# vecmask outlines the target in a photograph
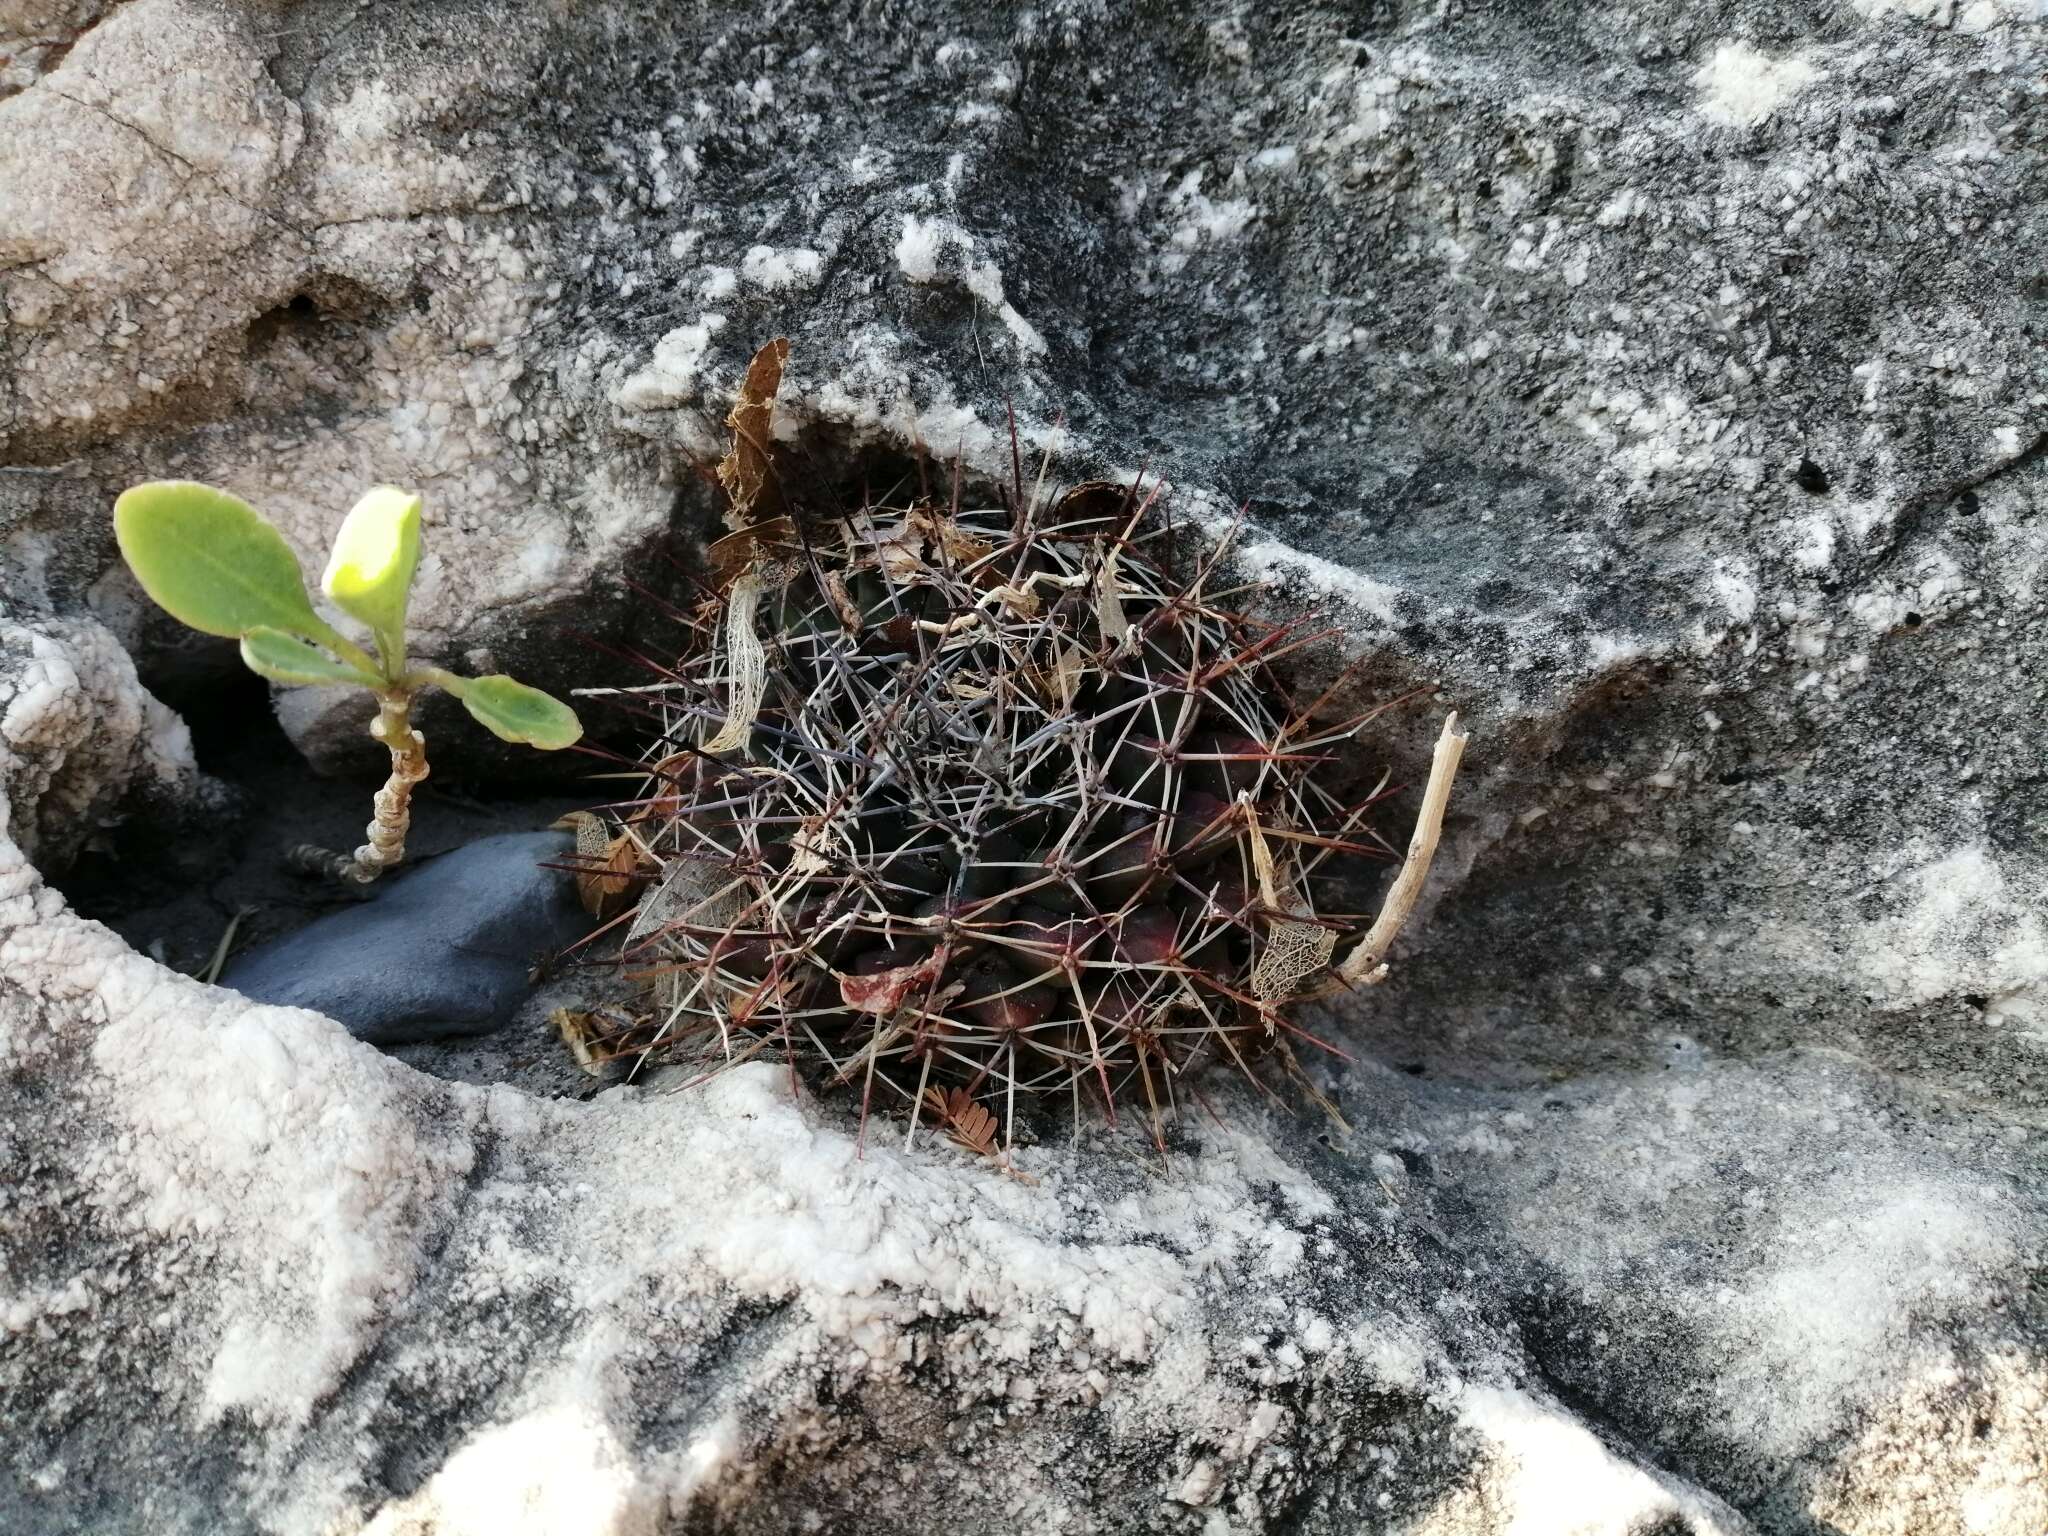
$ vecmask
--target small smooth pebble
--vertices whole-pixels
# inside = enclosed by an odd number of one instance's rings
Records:
[[[558,867],[575,851],[573,836],[550,831],[489,837],[384,877],[367,899],[248,952],[228,967],[221,982],[255,1001],[315,1009],[343,1023],[357,1038],[381,1047],[488,1032],[509,1018],[529,991],[535,961],[587,934],[595,924],[576,900],[572,880]]]

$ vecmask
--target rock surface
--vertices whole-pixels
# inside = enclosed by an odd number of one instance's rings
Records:
[[[358,1039],[377,1045],[393,1045],[486,1032],[506,1020],[529,994],[534,967],[585,937],[592,927],[562,866],[575,851],[574,837],[556,831],[488,837],[384,877],[363,900],[238,957],[222,974],[221,984],[254,1001],[313,1010],[341,1022]]]
[[[1218,1081],[1164,1163],[1106,1128],[1022,1153],[1023,1184],[923,1140],[908,1148],[753,1067],[689,1096],[610,1091],[588,1107],[424,1078],[350,1040],[337,1023],[182,980],[70,913],[35,873],[135,786],[191,787],[172,730],[107,659],[54,693],[9,659],[7,721],[90,696],[91,753],[55,726],[0,731],[0,1157],[0,1530],[506,1532],[952,1530],[971,1524],[1113,1531],[2011,1533],[2047,1524],[2048,781],[2040,757],[2045,655],[2044,28],[2023,0],[1320,7],[880,4],[827,29],[815,13],[495,5],[239,8],[137,1],[31,8],[0,54],[0,569],[22,656],[112,633],[155,681],[181,660],[110,560],[104,508],[128,480],[169,471],[225,481],[262,502],[313,552],[366,479],[419,483],[435,518],[420,612],[430,648],[555,683],[589,677],[553,626],[618,635],[645,616],[615,582],[653,539],[703,522],[694,476],[753,345],[789,333],[792,454],[842,493],[903,472],[912,440],[1007,474],[1003,398],[1061,474],[1166,472],[1181,512],[1219,522],[1246,503],[1245,569],[1337,614],[1369,698],[1437,680],[1476,731],[1433,902],[1390,981],[1344,1013],[1324,1088],[1351,1132]],[[1411,772],[1431,726],[1393,714],[1386,750]],[[302,743],[347,740],[316,701],[287,710]]]
[[[132,660],[106,628],[88,618],[0,610],[0,799],[19,809],[11,834],[24,853],[63,868],[88,844],[114,829],[128,814],[139,811],[175,821],[215,796],[200,777],[185,724],[141,686]]]

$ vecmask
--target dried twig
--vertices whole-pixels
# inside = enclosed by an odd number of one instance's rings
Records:
[[[1457,729],[1456,712],[1448,716],[1434,752],[1429,779],[1404,863],[1387,895],[1379,915],[1365,937],[1340,964],[1337,977],[1346,985],[1370,985],[1384,979],[1388,971],[1384,958],[1419,899],[1435,853],[1450,792],[1468,737]]]
[[[231,915],[218,941],[207,965],[199,975],[200,979],[210,984],[217,983],[230,953],[239,925],[257,909],[245,905]]]

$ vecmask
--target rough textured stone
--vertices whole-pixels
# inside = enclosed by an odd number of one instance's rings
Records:
[[[141,687],[128,654],[104,627],[85,618],[44,616],[19,624],[0,612],[0,797],[21,810],[12,835],[25,853],[61,868],[88,842],[112,830],[125,816],[138,812],[176,818],[215,794],[199,777],[184,724]]]
[[[1324,1087],[1351,1133],[1219,1082],[1164,1164],[1105,1130],[1023,1153],[1026,1186],[925,1143],[905,1150],[754,1067],[691,1096],[608,1093],[586,1108],[418,1078],[313,1016],[252,1006],[169,975],[68,914],[11,846],[0,869],[0,1130],[13,1177],[0,1210],[0,1525],[40,1530],[759,1531],[1035,1525],[1081,1530],[2034,1532],[2048,1521],[2048,1310],[2042,1297],[2048,858],[2042,806],[2044,370],[2042,27],[2023,0],[1372,7],[876,4],[849,18],[608,5],[235,9],[143,1],[33,11],[0,76],[2,582],[38,581],[65,622],[90,612],[160,675],[175,644],[111,567],[102,518],[115,489],[149,472],[223,479],[272,508],[310,551],[367,478],[408,477],[429,493],[428,646],[558,681],[557,618],[602,635],[632,622],[613,577],[671,523],[699,531],[694,477],[753,345],[789,333],[792,456],[841,493],[904,470],[911,443],[1007,474],[1004,397],[1062,475],[1164,471],[1181,513],[1219,524],[1245,504],[1244,569],[1340,620],[1366,697],[1433,680],[1476,730],[1433,902],[1389,982],[1344,1012]],[[42,822],[49,748],[2,740],[12,837]],[[1411,773],[1430,726],[1393,714],[1385,747]]]
[[[313,1010],[342,1022],[356,1038],[381,1046],[485,1032],[505,1021],[529,993],[534,965],[584,937],[592,927],[560,865],[574,852],[574,838],[559,832],[490,836],[383,878],[363,902],[344,908],[237,958],[222,975],[222,984],[255,1001]]]

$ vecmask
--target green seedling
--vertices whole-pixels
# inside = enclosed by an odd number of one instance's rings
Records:
[[[304,845],[292,851],[293,862],[359,885],[402,861],[413,787],[428,775],[425,738],[411,725],[412,702],[427,687],[440,687],[459,699],[471,715],[500,738],[554,751],[576,743],[582,730],[574,711],[548,694],[503,675],[465,678],[438,667],[409,665],[405,641],[407,606],[421,551],[421,497],[389,487],[376,487],[355,504],[338,533],[321,585],[331,602],[371,631],[368,650],[344,636],[315,613],[296,557],[278,530],[249,505],[229,493],[195,481],[155,481],[133,487],[118,498],[113,514],[122,556],[148,595],[177,620],[198,631],[239,640],[243,662],[276,683],[360,686],[374,695],[380,705],[369,732],[391,752],[391,775],[376,796],[366,843],[348,855]]]

